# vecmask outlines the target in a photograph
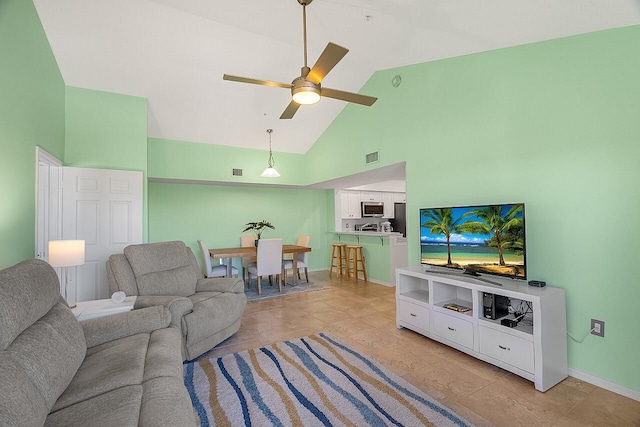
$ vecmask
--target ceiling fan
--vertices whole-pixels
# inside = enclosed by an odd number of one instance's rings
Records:
[[[378,98],[359,94],[322,87],[321,82],[324,78],[347,53],[348,49],[329,42],[312,68],[307,67],[307,52],[306,7],[314,0],[296,0],[303,6],[304,65],[301,69],[301,75],[293,80],[291,84],[242,77],[224,74],[223,79],[225,80],[290,89],[292,94],[292,100],[281,115],[279,119],[291,119],[301,105],[314,104],[324,97],[370,106],[375,102]]]

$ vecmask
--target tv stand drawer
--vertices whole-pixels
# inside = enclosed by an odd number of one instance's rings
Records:
[[[473,335],[473,323],[469,321],[438,312],[434,312],[434,325],[433,332],[438,335],[448,340],[464,346],[473,349],[474,340]]]
[[[403,322],[414,326],[425,331],[429,331],[429,311],[426,307],[400,300],[397,304],[398,315],[398,319]]]
[[[482,326],[479,326],[479,347],[480,353],[484,354],[530,373],[534,373],[534,343],[515,336]]]

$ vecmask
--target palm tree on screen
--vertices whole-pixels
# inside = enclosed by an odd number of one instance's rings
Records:
[[[490,246],[496,247],[499,255],[499,263],[502,267],[506,265],[503,255],[503,249],[514,249],[518,250],[523,248],[523,219],[521,214],[523,207],[522,203],[512,206],[503,216],[502,211],[502,206],[497,205],[475,210],[469,212],[470,215],[475,215],[479,221],[468,221],[461,225],[460,230],[465,232],[486,234],[492,237],[486,243]]]
[[[461,231],[461,226],[460,221],[468,216],[466,213],[454,220],[453,217],[452,208],[436,208],[424,211],[423,215],[426,219],[421,225],[421,227],[429,229],[430,234],[434,235],[441,234],[445,236],[447,247],[447,265],[452,265],[450,239],[451,235]]]

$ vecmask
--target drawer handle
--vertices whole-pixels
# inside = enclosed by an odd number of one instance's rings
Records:
[[[508,351],[510,351],[510,348],[500,345],[498,345],[500,349]]]
[[[451,327],[449,327],[447,328],[451,331],[456,331],[456,329]]]
[[[412,313],[410,313],[410,316],[415,317],[416,317],[416,314]]]

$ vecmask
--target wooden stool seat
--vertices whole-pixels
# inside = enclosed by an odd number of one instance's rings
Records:
[[[363,253],[363,249],[362,245],[346,245],[347,253],[347,274],[349,277],[352,273],[354,283],[358,281],[358,273],[362,272],[364,281],[367,281],[365,261]]]
[[[346,243],[333,243],[332,248],[330,270],[330,277],[331,277],[334,267],[337,269],[336,273],[339,277],[346,273],[348,276],[346,253]]]

